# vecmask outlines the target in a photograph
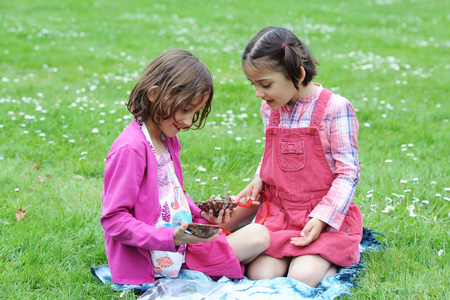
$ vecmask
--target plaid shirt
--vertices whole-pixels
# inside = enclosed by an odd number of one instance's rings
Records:
[[[319,131],[323,149],[329,165],[333,173],[336,177],[328,193],[310,214],[310,218],[314,217],[323,221],[330,225],[333,229],[339,230],[345,216],[352,201],[357,187],[359,176],[359,169],[357,135],[359,127],[353,106],[348,100],[337,94],[333,94],[330,99],[326,107]],[[294,108],[286,105],[279,109],[280,113],[280,120],[279,127],[284,128],[294,128],[309,127],[313,111],[323,87],[319,84],[316,84],[319,88],[311,94],[303,98],[298,99]],[[267,130],[271,109],[263,100],[260,109],[265,128]],[[256,173],[258,175],[261,167],[261,161]]]

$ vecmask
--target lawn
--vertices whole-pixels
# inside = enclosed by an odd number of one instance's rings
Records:
[[[259,111],[260,102],[240,68],[240,56],[246,44],[260,29],[271,25],[287,27],[307,42],[321,64],[315,81],[349,99],[356,109],[360,126],[359,137],[361,176],[354,202],[360,206],[364,216],[364,226],[386,235],[379,238],[386,246],[382,251],[365,255],[365,270],[357,288],[352,290],[353,299],[450,299],[450,200],[449,135],[450,21],[450,2],[437,0],[399,0],[281,1],[140,1],[2,0],[0,7],[0,299],[112,299],[120,296],[90,275],[89,267],[107,264],[100,222],[104,160],[113,141],[132,119],[125,106],[129,92],[150,60],[169,48],[183,48],[198,56],[210,69],[215,81],[215,95],[211,114],[204,129],[179,133],[185,187],[193,200],[202,200],[212,195],[236,195],[251,180],[263,152],[264,134]],[[123,299],[135,299],[133,294],[124,294]],[[20,209],[25,212],[24,218],[15,214]]]

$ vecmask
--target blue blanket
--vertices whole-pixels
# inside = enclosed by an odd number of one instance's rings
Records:
[[[246,299],[278,299],[282,300],[295,299],[332,299],[344,295],[350,295],[351,288],[357,285],[356,281],[362,274],[364,262],[362,259],[359,263],[339,270],[337,274],[328,277],[321,281],[317,288],[313,288],[293,279],[282,277],[254,281],[247,278],[239,279],[231,279],[223,277],[216,281],[201,272],[182,269],[177,279],[166,278],[161,279],[153,284],[133,285],[124,285],[114,284],[111,280],[111,274],[108,265],[91,268],[91,273],[104,284],[109,285],[116,291],[133,290],[141,295],[138,300],[175,299],[218,299],[223,300]],[[360,248],[361,254],[370,251],[378,251],[382,245],[375,237],[371,230],[364,228]]]

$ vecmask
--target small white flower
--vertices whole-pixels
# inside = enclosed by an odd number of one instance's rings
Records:
[[[100,131],[96,128],[93,128],[91,132],[93,133],[97,133]]]
[[[200,179],[195,179],[195,182],[200,182],[202,180]]]
[[[218,151],[221,150],[221,147],[215,147],[214,149]]]
[[[392,163],[392,159],[387,159],[386,158],[385,163]]]
[[[19,192],[19,188],[16,188],[15,191],[18,192]]]
[[[206,170],[207,169],[201,166],[200,165],[197,169],[198,171],[205,172]]]
[[[212,178],[213,180],[217,180],[219,178],[217,176],[213,176]]]
[[[244,182],[246,182],[250,181],[250,178],[247,178],[243,179]]]
[[[442,255],[444,251],[442,249],[438,251],[438,255],[441,256]]]
[[[405,184],[409,181],[406,180],[400,180],[400,183]]]

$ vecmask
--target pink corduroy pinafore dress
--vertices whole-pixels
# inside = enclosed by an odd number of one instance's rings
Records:
[[[270,232],[271,242],[270,246],[264,253],[277,258],[316,254],[337,265],[345,267],[360,261],[359,245],[362,237],[362,215],[357,205],[352,202],[347,212],[339,231],[330,231],[330,226],[326,226],[317,240],[305,247],[294,246],[290,242],[291,237],[299,237],[301,231],[310,219],[309,215],[314,208],[328,192],[335,177],[326,159],[319,135],[319,127],[328,101],[332,93],[324,88],[315,107],[309,128],[278,128],[279,120],[279,111],[271,111],[269,125],[266,131],[266,142],[260,175],[265,184],[265,193],[268,198],[269,205],[262,204],[256,216],[256,221],[260,220],[263,215],[268,214],[263,224]]]

